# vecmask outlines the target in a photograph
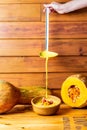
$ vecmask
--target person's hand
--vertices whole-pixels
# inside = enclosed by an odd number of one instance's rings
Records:
[[[87,7],[87,0],[71,0],[71,1],[64,3],[53,2],[49,4],[44,4],[44,11],[46,11],[46,8],[49,8],[50,12],[55,11],[60,14],[64,14],[67,13],[80,9]]]
[[[56,2],[53,2],[49,4],[44,4],[44,10],[43,10],[45,13],[46,8],[49,8],[50,12],[56,11],[58,14],[60,12],[60,8],[61,4]]]

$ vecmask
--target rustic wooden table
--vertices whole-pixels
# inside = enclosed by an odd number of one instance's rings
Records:
[[[0,115],[0,130],[44,130],[42,129],[49,130],[87,130],[87,110],[86,108],[82,109],[73,109],[69,107],[66,105],[62,104],[60,107],[60,108],[59,112],[55,115],[51,116],[44,116],[38,115],[31,110],[33,109],[29,106],[25,106],[23,105],[19,106],[19,105],[14,107],[10,112],[6,114]]]

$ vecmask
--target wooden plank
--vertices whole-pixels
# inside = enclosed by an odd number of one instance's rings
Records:
[[[17,40],[18,39],[14,40],[15,39],[11,40],[0,40],[0,56],[39,56],[39,53],[42,52],[40,51],[44,49],[44,42],[46,41],[42,40],[37,40],[39,39],[35,40],[26,39],[20,40],[21,39]]]
[[[55,115],[51,116],[43,116],[39,115],[32,111],[31,106],[25,105],[18,105],[16,106],[10,111],[6,114],[2,115],[0,115],[1,119],[0,117],[0,129],[3,130],[23,130],[21,129],[26,130],[37,130],[35,129],[40,130],[55,130],[60,129],[58,130],[63,130],[67,128],[71,130],[75,130],[77,128],[81,128],[81,130],[86,130],[87,128],[87,122],[86,124],[87,120],[87,110],[86,108],[82,109],[73,109],[67,105],[63,104],[61,104],[59,110]]]
[[[0,79],[3,80],[7,81],[11,83],[17,87],[21,87],[26,86],[28,87],[33,86],[40,86],[45,87],[45,73],[41,73],[37,72],[39,73],[34,73],[22,74],[24,73],[20,74],[21,73],[17,74],[0,74]],[[57,89],[61,88],[61,86],[64,80],[69,76],[75,73],[49,73],[48,85],[49,83],[48,87],[52,89]]]
[[[25,72],[29,73],[27,72],[45,72],[45,59],[39,58],[41,57],[0,57],[0,73],[12,73]],[[82,58],[82,56],[78,57],[79,56],[75,57],[71,56],[72,57],[68,56],[70,57],[58,57],[50,59],[49,58],[48,64],[48,68],[49,66],[48,72],[87,72],[87,57],[83,56]]]
[[[55,12],[51,13],[50,16],[50,21],[51,21],[54,22],[52,21],[56,22],[65,21],[69,22],[70,20],[70,22],[75,21],[81,22],[81,21],[85,22],[83,21],[87,21],[87,8],[82,9],[78,10],[77,10],[70,13],[65,14],[61,15]],[[40,19],[43,21],[45,21],[45,13],[43,13],[43,6],[42,4],[42,8],[41,11],[42,9],[41,14],[42,18]]]
[[[41,39],[42,40],[37,39],[37,40],[24,39],[22,40],[18,39],[20,40],[15,39],[17,40],[0,40],[0,56],[39,56],[40,52],[44,50],[45,48],[45,40]],[[49,44],[49,50],[52,51],[59,53],[59,56],[70,55],[87,55],[87,39],[50,39]]]
[[[20,4],[22,5],[18,4],[11,4],[13,5],[7,4],[1,4],[0,7],[0,13],[1,11],[0,16],[0,21],[40,21],[40,4]]]
[[[12,73],[2,74],[0,72],[0,80],[4,80],[9,82],[13,84],[14,86],[19,87],[27,87],[36,86],[40,86],[45,87],[46,85],[46,77],[45,79],[46,75],[45,73],[41,73],[37,72],[39,73],[21,73],[13,74],[15,73],[10,74]],[[66,78],[74,74],[78,74],[77,73],[73,73],[69,72],[71,73],[49,73],[48,76],[48,88],[55,90],[53,89],[61,89],[62,84],[65,80]],[[81,73],[79,71],[79,74],[82,74],[87,76],[87,72]],[[56,93],[57,95],[56,90],[54,91],[55,95]]]
[[[45,1],[41,0],[35,0],[37,1],[33,0],[2,0],[0,1],[1,5],[3,2],[3,4],[8,3],[49,3],[53,1],[51,0],[43,0]],[[57,2],[66,2],[70,0],[68,0],[54,0]]]
[[[0,38],[45,38],[45,24],[42,22],[0,22]],[[54,22],[50,23],[50,38],[87,38],[87,22],[60,22]]]

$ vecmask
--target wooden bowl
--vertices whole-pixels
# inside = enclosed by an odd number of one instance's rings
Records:
[[[50,95],[49,94],[47,98],[52,100],[54,103],[51,105],[45,105],[47,106],[42,105],[38,105],[38,103],[41,99],[42,101],[43,96],[33,98],[31,101],[32,107],[34,112],[38,113],[36,114],[45,115],[52,115],[56,114],[56,113],[59,109],[61,103],[61,99],[55,96]]]

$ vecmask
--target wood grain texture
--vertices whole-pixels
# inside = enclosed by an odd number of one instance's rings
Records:
[[[37,1],[33,0],[2,0],[4,1],[1,0],[0,3],[5,3],[3,4],[8,3],[49,3],[53,1],[51,0],[43,0],[45,1],[41,0],[35,0]],[[57,2],[66,2],[70,0],[68,0],[54,0]]]
[[[40,52],[45,49],[45,13],[43,13],[43,4],[53,2],[50,0],[4,0],[0,1],[0,36],[0,79],[6,80],[14,84],[14,85],[19,87],[24,86],[45,86],[45,60],[40,58],[39,55]],[[55,58],[50,59],[49,62],[48,67],[49,75],[49,79],[48,81],[49,85],[48,87],[54,90],[55,90],[55,94],[57,94],[57,90],[60,90],[63,82],[66,78],[72,74],[81,73],[83,73],[87,75],[87,8],[83,8],[85,9],[78,10],[68,14],[60,15],[56,13],[51,13],[50,16],[50,31],[49,50],[52,51],[59,53],[59,56]],[[70,0],[55,0],[58,2],[65,2]]]
[[[0,38],[45,38],[45,24],[42,22],[7,22],[3,23],[5,22],[0,22]],[[53,22],[51,23],[50,24],[50,38],[87,38],[87,31],[86,26],[87,28],[87,22],[60,22]]]
[[[8,4],[0,4],[0,13],[1,11],[0,16],[0,21],[40,21],[40,4],[20,4],[22,5],[18,4],[10,4],[12,5]]]
[[[15,21],[13,22],[17,21],[16,22],[20,21],[24,22],[37,21],[45,21],[45,13],[43,11],[43,3],[41,8],[40,9],[40,4],[31,4],[33,3],[29,4],[29,3],[27,4],[20,4],[22,5],[18,4],[0,4],[0,12],[3,12],[1,13],[0,14],[0,21]],[[87,17],[87,8],[83,9],[77,11],[74,11],[74,12],[62,15],[61,15],[57,13],[51,13],[50,16],[50,21],[56,21],[54,22],[61,21],[81,21],[79,22],[84,21],[86,21]],[[41,16],[41,20],[40,18]]]
[[[0,56],[39,56],[40,52],[44,50],[45,48],[45,40],[43,39],[39,40],[41,39],[35,39],[37,40],[31,39],[33,40],[29,39],[18,39],[20,40],[14,39],[16,40],[8,39],[9,40],[3,39],[5,40],[0,40]],[[78,56],[87,55],[87,39],[50,39],[49,44],[49,50],[52,51],[59,53],[59,56],[72,56],[70,55],[76,56],[74,55]]]
[[[15,86],[18,87],[25,87],[38,86],[45,87],[46,85],[45,83],[46,79],[46,75],[45,73],[41,73],[37,72],[39,73],[16,73],[18,74],[13,73],[12,74],[10,73],[1,74],[0,72],[0,80],[4,80],[9,82]],[[65,72],[61,73],[55,73],[57,72],[53,73],[52,72],[48,74],[48,88],[55,90],[54,93],[57,94],[57,89],[60,90],[62,85],[62,84],[66,79],[67,78],[72,75],[77,74],[78,74],[78,73],[63,73]],[[79,74],[82,74],[86,76],[87,76],[87,72],[81,73],[79,72]]]
[[[16,106],[10,111],[6,114],[2,115],[0,115],[1,119],[0,117],[0,129],[3,130],[30,130],[28,129],[33,130],[45,130],[43,129],[48,130],[55,130],[60,129],[58,130],[63,130],[67,128],[72,130],[76,130],[74,129],[78,127],[77,126],[83,130],[86,130],[87,128],[86,122],[87,120],[87,116],[86,114],[87,110],[86,108],[82,109],[73,109],[68,106],[64,104],[61,104],[59,111],[55,114],[57,115],[49,116],[42,116],[35,113],[33,111],[31,108],[31,106],[18,105]]]
[[[37,72],[45,72],[45,60],[39,57],[0,57],[0,73],[11,73],[16,72],[14,73],[18,73],[22,72],[20,73]],[[87,72],[87,58],[84,56],[76,57],[72,57],[73,56],[69,57],[58,57],[50,59],[49,58],[48,65],[48,72],[57,72],[55,73],[60,72]]]

